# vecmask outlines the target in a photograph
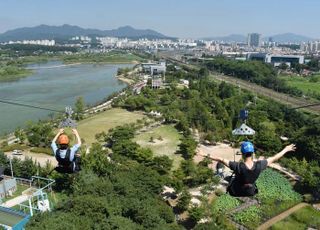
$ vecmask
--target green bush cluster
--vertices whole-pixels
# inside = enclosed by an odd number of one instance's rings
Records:
[[[228,194],[224,194],[216,199],[213,204],[212,209],[213,213],[222,213],[224,214],[240,205],[241,203],[239,200],[233,197]]]
[[[260,208],[256,206],[252,206],[242,211],[235,214],[234,215],[234,220],[239,223],[246,226],[250,229],[256,229],[257,226],[258,228],[261,218],[261,214],[262,212]]]
[[[289,201],[298,202],[302,199],[300,194],[294,191],[289,181],[283,176],[279,173],[271,169],[267,169],[261,173],[256,183],[259,190],[258,197],[262,202],[266,202],[275,201],[280,202],[278,203]]]

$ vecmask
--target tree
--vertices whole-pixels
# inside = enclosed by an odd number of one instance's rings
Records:
[[[155,170],[161,175],[168,174],[170,172],[173,162],[174,161],[167,156],[158,156],[153,158],[151,164],[150,162],[151,167]]]
[[[196,223],[204,217],[205,211],[203,208],[199,207],[193,207],[188,210],[190,219],[194,222]]]
[[[282,147],[281,143],[280,138],[275,132],[275,125],[271,122],[264,122],[259,125],[259,128],[257,132],[258,133],[255,139],[256,140],[255,142],[257,147],[263,149],[263,150],[268,152],[268,155],[271,155],[279,151],[280,151],[281,147]]]
[[[279,69],[283,70],[287,70],[288,69],[288,65],[286,63],[282,63],[278,66],[279,68]]]
[[[180,145],[179,144],[180,149],[179,151],[185,159],[192,159],[195,154],[195,151],[197,146],[197,142],[190,136],[182,138]]]
[[[112,129],[110,129],[106,138],[105,141],[110,143],[111,145],[111,147],[114,143],[119,142],[123,140],[129,140],[133,138],[134,137],[135,129],[133,126],[128,125],[124,125],[122,126],[118,126]]]
[[[203,68],[200,68],[199,72],[199,76],[200,78],[204,78],[208,76],[209,74],[209,72],[207,68],[205,67],[201,67]]]
[[[228,84],[223,81],[219,86],[219,97],[222,99],[229,98],[233,96],[234,96],[235,92],[234,87],[229,84]]]
[[[24,131],[24,130],[19,127],[14,131],[14,133],[15,137],[19,139],[20,144],[23,144],[26,139],[26,135]]]
[[[183,190],[180,195],[179,198],[178,203],[176,207],[180,212],[186,211],[188,209],[190,201],[191,201],[191,197],[190,193],[186,190]]]
[[[38,122],[39,123],[35,123],[29,122],[26,128],[26,135],[30,145],[32,146],[41,147],[49,146],[54,135],[53,132],[52,125],[48,123]]]
[[[83,119],[83,116],[85,105],[83,97],[78,97],[75,103],[75,109],[74,113],[75,111],[74,118],[79,121]]]
[[[108,159],[108,152],[107,150],[103,150],[103,148],[100,144],[96,143],[94,143],[90,149],[90,153],[83,156],[82,157],[82,163],[85,168],[93,171],[98,175],[104,175],[112,168],[110,163],[110,159]]]

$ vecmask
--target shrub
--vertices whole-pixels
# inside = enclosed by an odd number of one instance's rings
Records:
[[[233,197],[228,194],[224,194],[216,199],[213,205],[213,209],[212,209],[214,213],[225,213],[228,211],[233,209],[239,205],[240,205],[240,201],[237,199]]]
[[[246,226],[250,228],[248,229],[256,229],[258,226],[260,222],[261,210],[256,206],[251,206],[243,211],[239,212],[234,215],[234,220],[241,224]]]
[[[14,145],[9,145],[2,147],[1,148],[2,151],[5,152],[9,152],[15,150],[24,150],[28,148],[28,147],[23,145],[17,144],[12,144]]]
[[[261,173],[258,180],[257,181],[257,186],[259,190],[258,197],[260,199],[263,201],[274,201],[278,200],[279,202],[288,201],[292,201],[296,202],[301,201],[301,195],[294,191],[289,181],[283,176],[279,173],[271,169],[267,169]]]

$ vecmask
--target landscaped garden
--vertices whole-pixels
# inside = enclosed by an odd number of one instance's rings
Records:
[[[225,214],[238,223],[245,226],[250,229],[256,229],[260,224],[293,206],[301,201],[301,195],[294,191],[289,181],[283,176],[279,173],[271,169],[264,170],[257,181],[257,185],[259,192],[254,198],[258,200],[260,204],[251,206],[240,211],[231,214],[231,211],[238,207],[242,202],[238,198],[232,197],[227,194],[222,195],[215,200],[212,205],[212,210],[214,214]]]

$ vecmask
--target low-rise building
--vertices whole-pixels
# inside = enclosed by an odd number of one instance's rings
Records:
[[[0,179],[2,179],[0,182],[0,197],[1,199],[6,197],[8,196],[12,196],[12,195],[17,189],[17,183],[15,178],[7,177],[9,178],[5,177]]]
[[[147,73],[148,73],[153,76],[154,75],[164,74],[166,71],[166,63],[165,61],[161,61],[158,63],[143,63],[141,64],[144,72]]]
[[[248,53],[247,56],[247,60],[258,60],[263,61],[263,62],[272,64],[274,66],[278,66],[283,63],[288,64],[286,65],[290,66],[295,63],[302,64],[304,64],[304,56],[300,55],[286,55],[278,54],[260,53]]]

